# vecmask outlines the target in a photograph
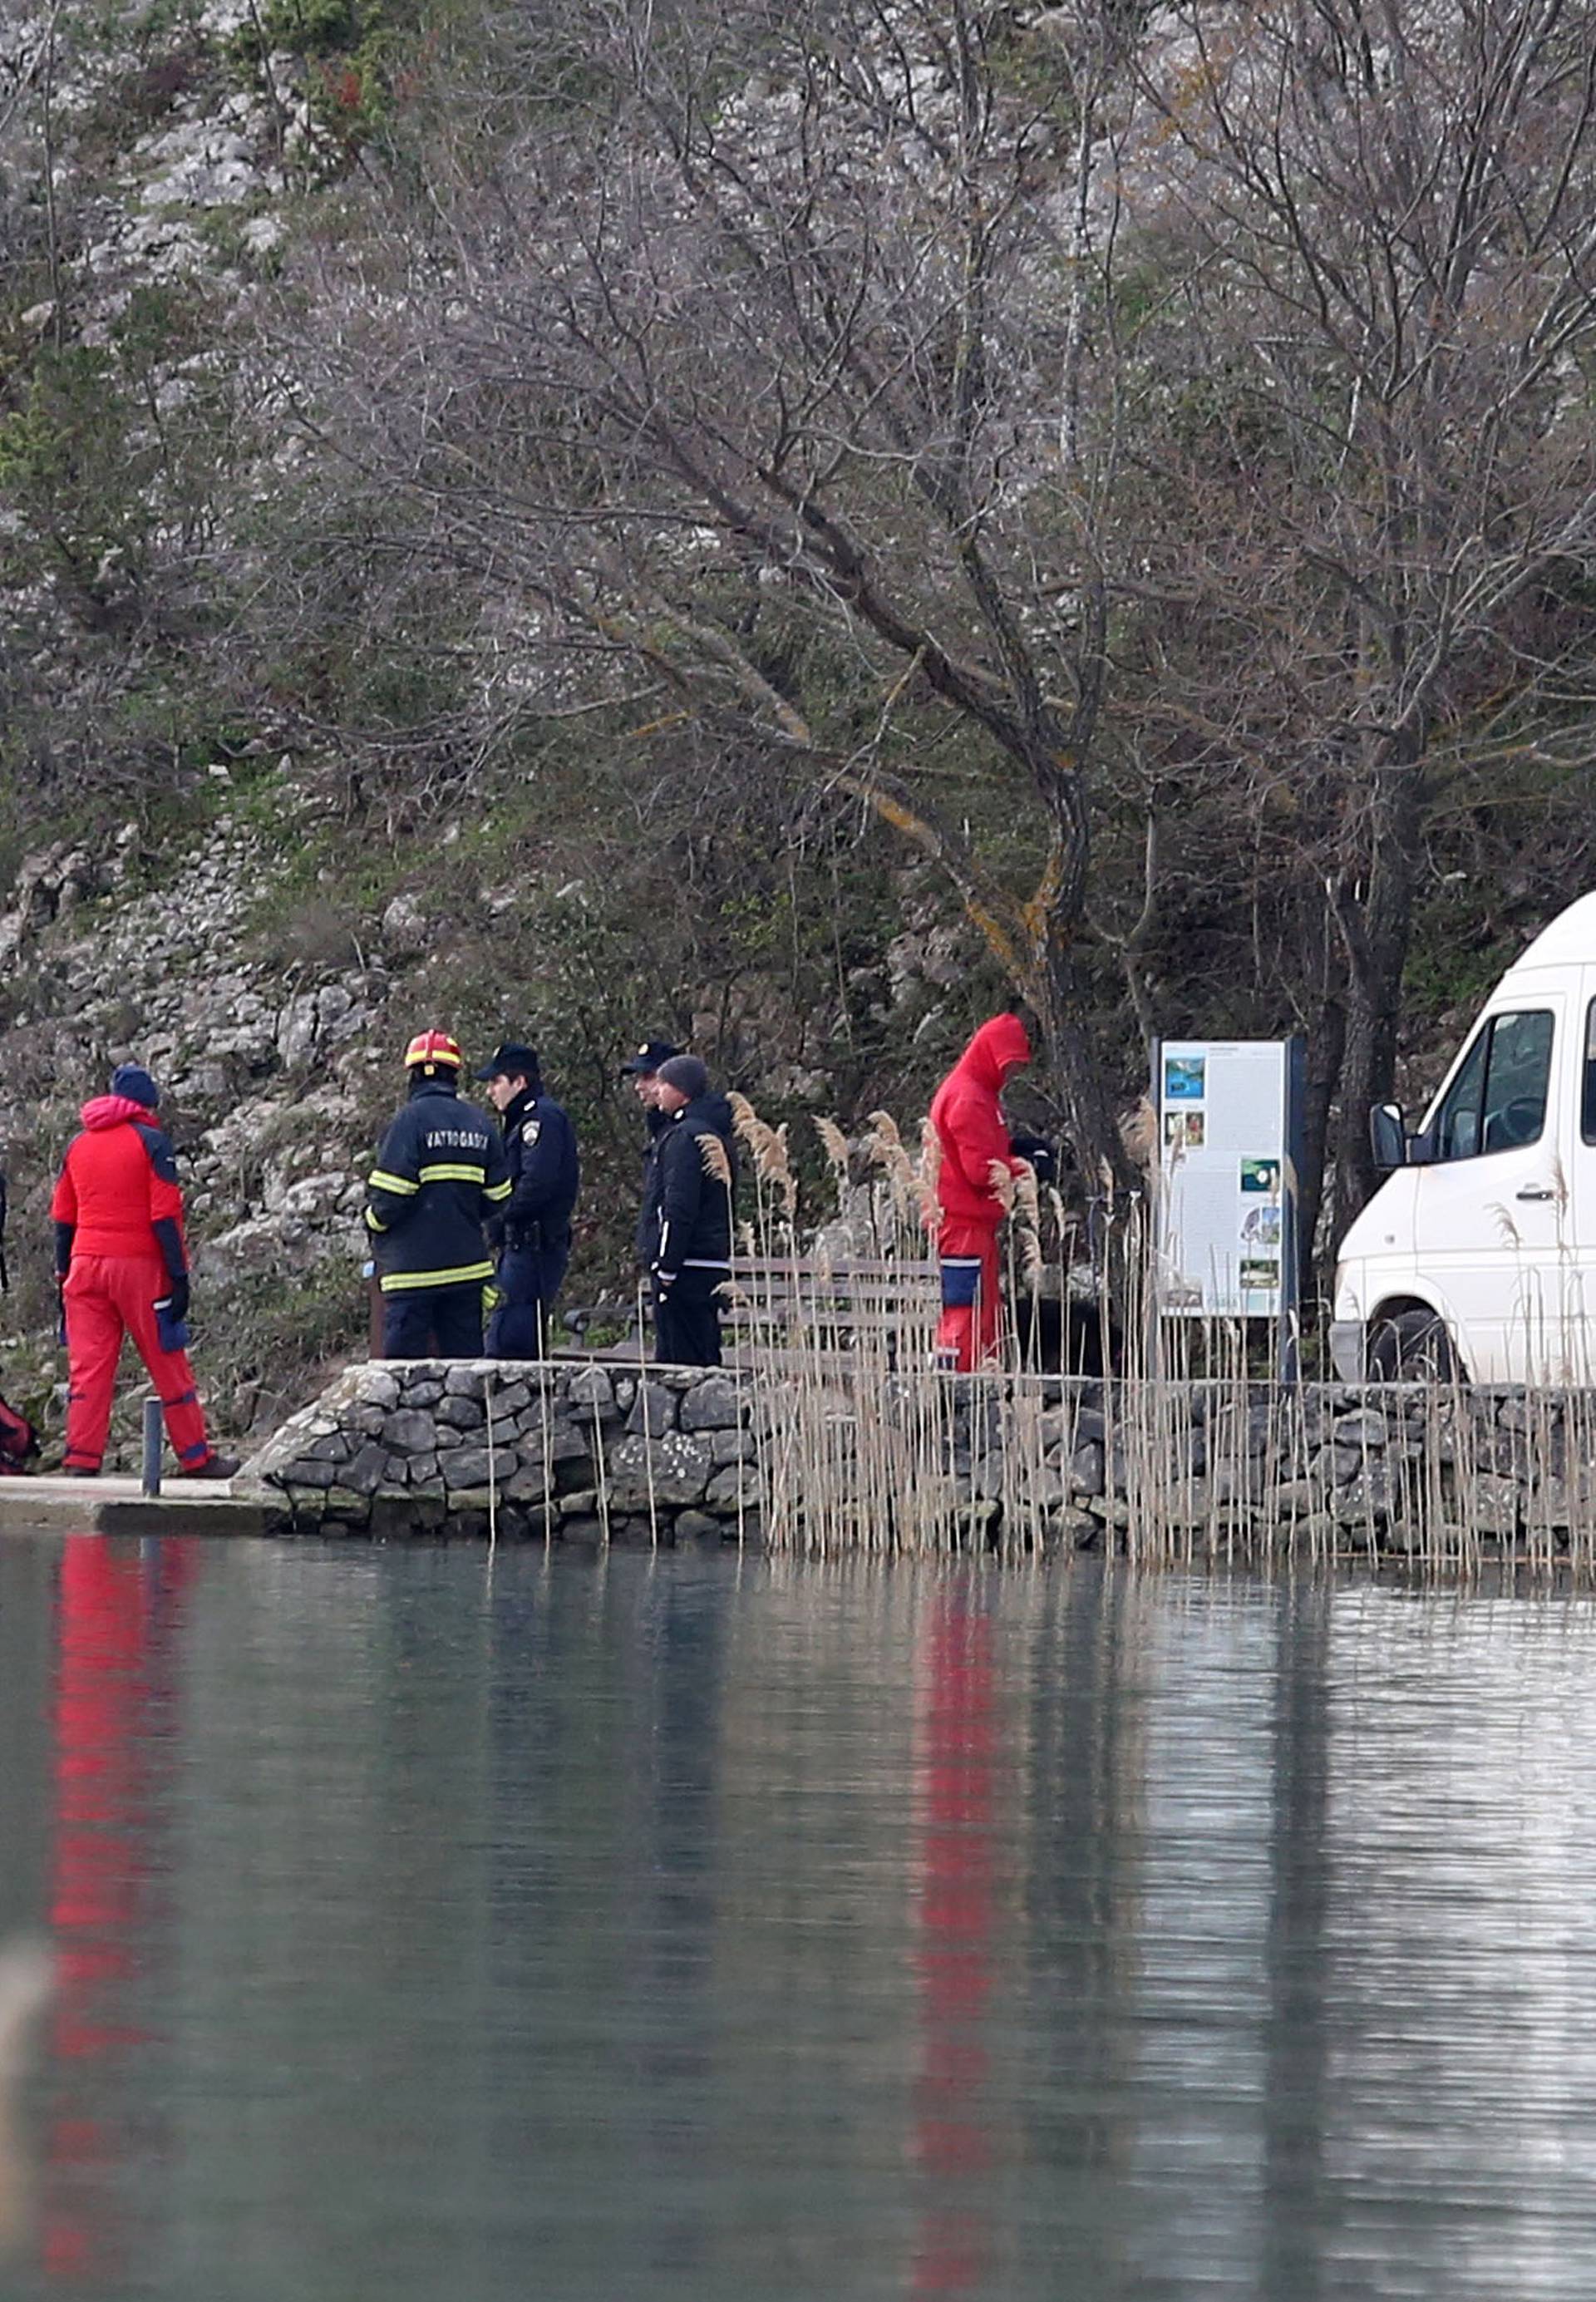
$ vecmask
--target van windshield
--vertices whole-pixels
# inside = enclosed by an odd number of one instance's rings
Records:
[[[1550,1011],[1535,1010],[1495,1016],[1487,1021],[1471,1046],[1441,1106],[1435,1127],[1436,1158],[1441,1161],[1464,1159],[1534,1143],[1543,1131],[1553,1039],[1553,1016]]]

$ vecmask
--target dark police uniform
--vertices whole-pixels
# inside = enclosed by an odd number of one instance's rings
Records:
[[[571,1222],[579,1187],[579,1160],[575,1132],[566,1112],[538,1084],[530,1086],[507,1106],[502,1115],[511,1189],[503,1215],[503,1246],[496,1276],[501,1298],[490,1323],[486,1346],[490,1357],[535,1358],[544,1354],[555,1300],[567,1268],[571,1248]]]
[[[508,1201],[512,1187],[503,1144],[493,1122],[459,1096],[452,1079],[420,1077],[386,1132],[369,1180],[365,1221],[373,1238],[384,1305],[383,1351],[391,1358],[424,1357],[432,1348],[447,1358],[483,1355],[483,1289],[494,1268],[483,1243],[483,1222]]]
[[[700,1144],[704,1137],[718,1138],[731,1158],[732,1113],[725,1096],[705,1093],[665,1120],[650,1155],[636,1243],[639,1261],[653,1274],[657,1357],[668,1364],[718,1365],[722,1361],[718,1288],[730,1277],[732,1190],[707,1169]]]

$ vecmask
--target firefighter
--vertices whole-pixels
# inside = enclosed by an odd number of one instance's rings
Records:
[[[123,1337],[130,1333],[163,1403],[169,1435],[184,1476],[229,1479],[239,1464],[211,1449],[186,1347],[189,1285],[181,1196],[172,1143],[154,1118],[160,1095],[147,1070],[129,1063],[114,1071],[108,1093],[82,1106],[82,1130],[69,1146],[52,1200],[57,1284],[61,1287],[69,1360],[68,1419],[63,1469],[71,1476],[96,1477],[101,1469]]]
[[[930,1113],[941,1151],[937,1192],[944,1215],[937,1232],[943,1306],[937,1336],[937,1364],[962,1373],[995,1363],[1000,1356],[1002,1308],[997,1237],[1005,1209],[992,1183],[991,1167],[995,1161],[1016,1174],[1023,1164],[1013,1153],[999,1096],[1006,1080],[1031,1060],[1031,1046],[1023,1025],[1016,1015],[1002,1014],[981,1025],[933,1098]]]
[[[489,1242],[500,1250],[496,1281],[500,1298],[491,1319],[486,1341],[487,1355],[499,1359],[540,1358],[547,1351],[553,1306],[570,1257],[572,1218],[581,1177],[575,1133],[566,1111],[543,1090],[537,1052],[526,1043],[502,1043],[478,1073],[502,1125],[511,1189],[502,1214],[489,1217]]]
[[[483,1222],[509,1200],[511,1185],[503,1144],[492,1121],[458,1095],[462,1057],[457,1042],[446,1033],[428,1029],[411,1038],[405,1054],[408,1097],[388,1128],[370,1176],[364,1220],[373,1239],[383,1302],[382,1356],[391,1358],[481,1357],[483,1350],[483,1290],[494,1268],[483,1241]]]
[[[655,1098],[664,1121],[648,1168],[637,1238],[638,1256],[652,1279],[657,1353],[659,1361],[678,1365],[718,1365],[722,1362],[718,1289],[729,1279],[733,1186],[731,1107],[724,1096],[710,1092],[707,1067],[694,1055],[679,1054],[662,1061],[655,1076]]]

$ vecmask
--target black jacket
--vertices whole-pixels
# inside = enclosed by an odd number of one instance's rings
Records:
[[[492,1122],[441,1080],[419,1080],[385,1133],[369,1183],[365,1221],[373,1239],[384,1293],[489,1279],[494,1267],[484,1248],[482,1226],[487,1214],[502,1209],[512,1190],[503,1143]]]
[[[645,1172],[645,1188],[636,1240],[638,1259],[645,1267],[675,1273],[685,1267],[727,1268],[731,1253],[733,1188],[710,1172],[700,1147],[705,1138],[719,1141],[731,1172],[733,1124],[730,1105],[721,1095],[709,1093],[685,1106],[661,1127]]]
[[[566,1112],[543,1091],[529,1089],[508,1105],[502,1116],[511,1190],[504,1213],[506,1243],[513,1248],[529,1248],[567,1253],[571,1243],[571,1220],[579,1188],[579,1157],[575,1130]]]

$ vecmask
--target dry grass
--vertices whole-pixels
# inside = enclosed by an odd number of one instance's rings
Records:
[[[1454,1386],[1382,1388],[1358,1394],[1263,1380],[1256,1337],[1234,1322],[1154,1320],[1147,1297],[1148,1199],[1138,1192],[1100,1214],[1092,1258],[1104,1353],[1114,1370],[1103,1380],[1068,1380],[1021,1366],[1012,1331],[1004,1366],[978,1378],[948,1376],[933,1363],[940,1298],[932,1246],[939,1153],[928,1127],[913,1163],[889,1113],[872,1113],[861,1155],[883,1181],[874,1252],[888,1274],[874,1304],[866,1279],[811,1269],[803,1286],[758,1270],[832,1219],[832,1207],[802,1208],[784,1130],[770,1129],[745,1099],[735,1097],[737,1137],[751,1155],[755,1213],[737,1231],[743,1267],[727,1298],[738,1346],[733,1377],[751,1400],[763,1541],[775,1550],[805,1553],[1103,1548],[1143,1563],[1180,1566],[1270,1557],[1312,1563],[1379,1551],[1425,1570],[1456,1572],[1506,1554],[1539,1574],[1596,1572],[1596,1393],[1575,1390],[1524,1394],[1503,1421],[1490,1402]],[[1071,1302],[1079,1275],[1079,1235],[1057,1191],[1001,1171],[1014,1208],[1007,1246],[1010,1291]],[[853,1155],[840,1127],[816,1122],[840,1214]],[[705,1145],[705,1169],[720,1176],[725,1155]]]

